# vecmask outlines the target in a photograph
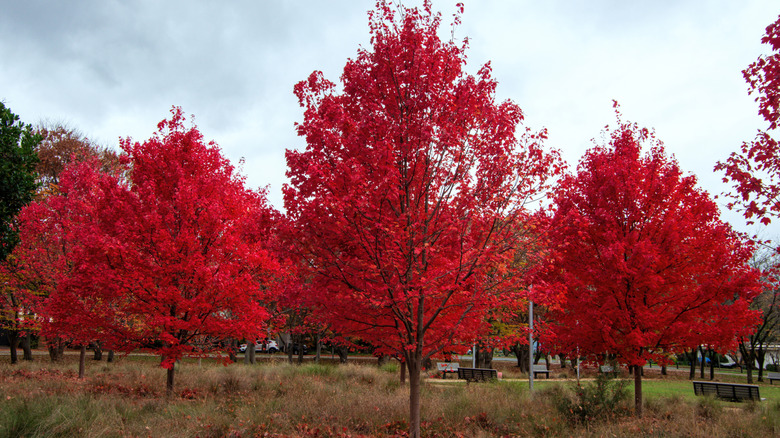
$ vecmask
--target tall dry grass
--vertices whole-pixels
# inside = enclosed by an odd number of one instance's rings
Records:
[[[75,361],[52,365],[44,360],[13,365],[0,363],[0,437],[84,436],[89,437],[151,436],[155,437],[288,436],[396,436],[406,434],[408,410],[408,387],[398,383],[398,366],[308,364],[297,366],[278,363],[220,365],[204,361],[202,366],[189,362],[180,365],[176,375],[176,388],[173,396],[165,397],[165,373],[154,361],[126,358],[114,364],[90,362],[85,381],[77,380]],[[422,396],[423,435],[428,436],[463,436],[478,437],[501,436],[715,436],[780,436],[780,402],[735,404],[700,398],[694,402],[678,397],[647,398],[645,418],[619,417],[607,421],[576,424],[556,409],[552,399],[560,390],[543,388],[530,397],[524,382],[505,381],[466,385],[461,382],[427,381]]]

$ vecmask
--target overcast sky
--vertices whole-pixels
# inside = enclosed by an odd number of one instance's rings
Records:
[[[0,99],[27,123],[64,123],[106,146],[117,147],[119,136],[141,141],[149,138],[174,104],[193,116],[205,138],[216,141],[230,161],[246,160],[243,170],[251,187],[269,186],[269,199],[281,209],[281,188],[285,180],[284,149],[304,147],[303,139],[296,137],[293,124],[303,116],[292,91],[293,85],[317,69],[336,82],[346,61],[369,42],[366,12],[375,5],[374,0],[136,1],[87,0],[74,2],[29,0],[4,2],[0,22]],[[778,0],[663,1],[534,1],[466,0],[462,26],[456,30],[456,38],[470,37],[469,71],[474,72],[485,62],[491,61],[500,99],[512,99],[525,111],[527,127],[549,129],[549,146],[560,149],[573,167],[605,125],[615,123],[611,102],[618,99],[625,118],[655,130],[670,154],[675,154],[683,170],[697,175],[701,186],[714,195],[727,190],[712,167],[765,126],[740,72],[767,49],[759,43],[766,27],[780,15]],[[434,0],[434,8],[444,14],[444,37],[456,2]],[[737,229],[746,230],[740,216],[724,215]]]

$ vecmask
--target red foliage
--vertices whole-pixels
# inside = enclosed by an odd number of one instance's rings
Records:
[[[759,104],[759,113],[768,123],[768,131],[760,131],[752,142],[743,142],[740,152],[733,152],[725,162],[718,162],[715,169],[726,172],[723,181],[735,185],[736,194],[729,195],[733,200],[728,207],[743,210],[744,217],[752,224],[755,219],[766,225],[775,217],[780,216],[780,151],[777,140],[770,134],[777,129],[780,118],[780,17],[766,28],[766,33],[761,42],[769,45],[773,53],[767,56],[762,56],[742,72],[749,85],[751,94],[757,92],[756,100]]]
[[[473,336],[482,328],[481,318],[490,303],[491,292],[504,285],[516,239],[516,225],[526,219],[522,201],[536,194],[548,175],[557,169],[555,156],[543,153],[537,136],[527,135],[519,146],[514,134],[523,114],[512,102],[495,103],[495,83],[486,64],[475,77],[461,71],[465,63],[464,48],[440,41],[437,35],[440,17],[413,9],[404,11],[398,23],[390,6],[385,4],[371,18],[373,51],[361,50],[357,58],[348,62],[341,77],[345,88],[341,94],[317,71],[294,88],[305,111],[304,122],[298,125],[299,134],[306,137],[308,147],[305,152],[287,151],[290,185],[285,187],[285,206],[295,224],[298,247],[317,273],[314,280],[334,323],[346,333],[355,333],[391,354],[427,356]]]
[[[339,333],[356,335],[378,347],[379,352],[405,358],[413,385],[423,358],[470,340],[487,328],[483,317],[519,279],[508,270],[518,246],[524,243],[518,232],[528,215],[523,202],[539,193],[549,177],[560,169],[557,155],[544,152],[540,144],[545,135],[526,132],[519,142],[514,134],[523,117],[520,108],[512,102],[495,102],[496,83],[487,64],[474,76],[464,73],[465,47],[439,40],[440,15],[432,14],[427,1],[422,10],[401,8],[399,17],[387,2],[379,2],[377,11],[370,13],[372,50],[363,49],[344,67],[341,92],[318,71],[294,87],[305,114],[297,129],[307,142],[306,151],[287,151],[289,186],[284,187],[285,206],[295,228],[292,234],[301,257],[315,273],[311,280],[325,314]]]
[[[647,360],[664,361],[668,354],[703,344],[717,346],[722,351],[734,349],[737,336],[752,330],[757,315],[747,307],[759,291],[756,272],[747,266],[753,248],[742,237],[720,220],[717,206],[705,192],[695,186],[695,177],[683,175],[675,161],[666,156],[662,144],[647,130],[621,121],[618,113],[619,127],[609,133],[608,144],[594,147],[581,159],[577,174],[564,177],[554,197],[556,209],[549,228],[556,252],[553,279],[545,285],[548,292],[561,293],[560,306],[551,309],[551,342],[564,352],[573,353],[595,360],[602,360],[605,354],[616,355],[622,363],[643,366]],[[642,143],[650,144],[647,153],[642,155]]]
[[[227,338],[255,338],[261,335],[268,313],[260,303],[274,294],[278,265],[266,245],[272,234],[276,214],[267,204],[263,193],[250,192],[214,143],[205,144],[197,128],[185,128],[183,112],[175,107],[172,118],[158,124],[159,132],[144,143],[121,142],[130,171],[127,181],[97,171],[94,163],[76,164],[63,172],[60,193],[30,207],[26,224],[32,238],[43,238],[48,246],[65,248],[53,262],[32,256],[29,266],[47,266],[54,270],[54,291],[46,303],[46,326],[49,333],[64,333],[82,342],[100,338],[107,348],[126,350],[140,348],[160,354],[169,370],[182,355],[197,355],[220,348],[215,342]]]

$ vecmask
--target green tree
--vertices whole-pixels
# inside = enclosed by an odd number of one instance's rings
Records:
[[[13,113],[0,101],[0,261],[4,260],[19,240],[14,225],[14,218],[21,208],[32,200],[37,187],[35,170],[38,160],[36,152],[36,148],[41,138],[33,133],[32,127],[21,123],[18,116]]]

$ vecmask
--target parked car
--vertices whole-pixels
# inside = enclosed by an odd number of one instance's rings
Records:
[[[273,340],[258,340],[255,344],[255,352],[263,352],[272,354],[278,352],[279,350],[277,342]],[[239,347],[239,351],[243,353],[247,351],[247,344],[241,344]]]

